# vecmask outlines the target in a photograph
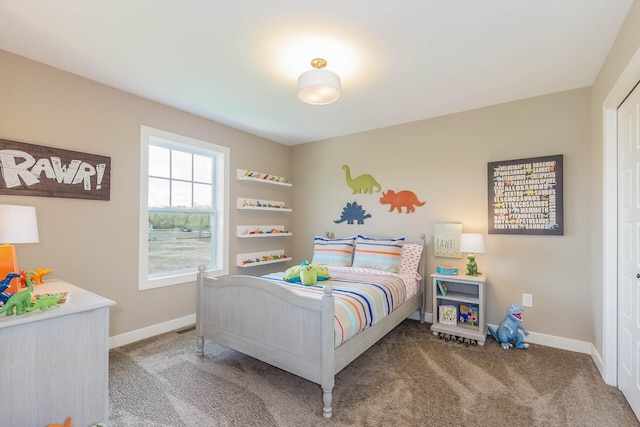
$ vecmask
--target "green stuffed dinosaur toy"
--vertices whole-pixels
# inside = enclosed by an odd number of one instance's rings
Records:
[[[330,276],[327,266],[313,264],[309,264],[308,261],[304,261],[299,265],[293,266],[286,270],[284,274],[283,280],[294,283],[300,283],[304,285],[315,285],[319,281],[329,280]],[[313,278],[313,273],[309,270],[313,270],[315,274],[315,281]],[[303,275],[302,271],[304,267],[305,271]],[[305,280],[301,279],[304,275]]]

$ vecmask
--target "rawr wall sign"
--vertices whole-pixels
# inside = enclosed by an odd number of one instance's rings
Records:
[[[0,139],[0,168],[2,173],[0,183],[0,194],[11,195],[58,197],[103,200],[110,200],[110,189],[111,159],[108,157]]]
[[[488,215],[488,232],[495,234],[518,234],[563,235],[563,155],[558,155],[515,160],[501,161],[488,163],[488,194],[489,198]]]

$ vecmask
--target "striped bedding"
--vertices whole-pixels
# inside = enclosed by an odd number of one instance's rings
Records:
[[[401,275],[370,269],[346,267],[328,267],[331,277],[330,281],[321,281],[315,286],[305,286],[295,283],[290,283],[282,280],[283,273],[274,273],[262,277],[287,285],[295,292],[300,294],[321,297],[323,293],[322,289],[325,284],[329,283],[333,286],[335,301],[335,312],[334,316],[335,332],[335,349],[360,332],[368,328],[393,311],[417,292],[409,292]],[[410,288],[417,289],[417,285]]]

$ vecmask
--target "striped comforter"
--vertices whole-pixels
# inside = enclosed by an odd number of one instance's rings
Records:
[[[274,273],[263,277],[290,286],[294,292],[306,295],[321,297],[323,293],[322,289],[325,284],[331,283],[335,300],[335,311],[334,315],[335,331],[335,347],[338,347],[360,332],[368,328],[393,311],[413,295],[407,295],[407,289],[401,276],[397,274],[368,269],[343,267],[330,268],[331,279],[327,281],[319,281],[316,286],[305,286],[295,283],[290,283],[282,280],[283,273]]]

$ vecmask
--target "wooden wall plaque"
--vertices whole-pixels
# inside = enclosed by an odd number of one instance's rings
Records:
[[[101,200],[110,201],[111,157],[78,152],[8,140],[0,139],[0,195],[38,196]]]

